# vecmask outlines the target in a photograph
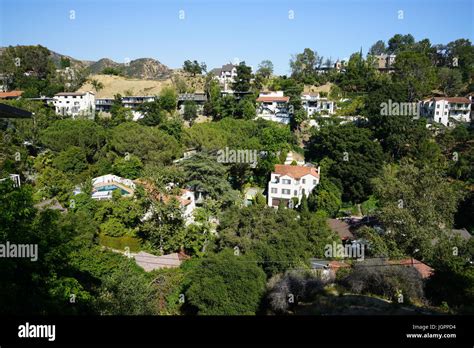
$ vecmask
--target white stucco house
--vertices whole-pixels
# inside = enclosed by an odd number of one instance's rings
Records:
[[[472,107],[471,99],[464,97],[434,97],[420,102],[420,114],[432,122],[440,123],[448,127],[453,126],[453,122],[470,122],[471,109]]]
[[[261,93],[257,99],[256,118],[260,118],[268,120],[285,124],[289,124],[291,119],[291,115],[289,107],[289,97],[285,96],[284,95],[283,91],[278,91],[274,92],[265,92]]]
[[[335,103],[327,98],[321,97],[319,93],[303,93],[301,96],[302,106],[309,116],[311,116],[316,113],[324,115],[330,115],[334,114],[335,110]]]
[[[53,104],[55,108],[56,113],[60,115],[66,116],[70,116],[73,118],[79,117],[83,117],[94,118],[95,112],[95,94],[89,91],[87,92],[64,92],[56,94],[53,98]]]
[[[271,178],[268,184],[268,206],[277,207],[282,201],[287,207],[292,207],[293,203],[292,200],[295,196],[299,202],[295,205],[299,205],[304,193],[307,197],[319,183],[320,179],[320,168],[315,168],[310,166],[284,165],[277,164],[274,171],[271,174]]]

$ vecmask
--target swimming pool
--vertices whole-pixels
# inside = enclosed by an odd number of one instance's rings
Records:
[[[113,191],[117,189],[120,189],[122,195],[126,195],[130,193],[129,192],[123,189],[118,187],[115,185],[105,185],[107,186],[102,186],[98,188],[96,188],[96,191],[100,192],[107,191]]]

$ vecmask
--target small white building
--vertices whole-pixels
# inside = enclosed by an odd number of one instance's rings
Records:
[[[282,165],[277,164],[274,171],[271,174],[271,178],[268,184],[268,206],[277,207],[282,201],[287,207],[292,207],[294,197],[298,198],[298,203],[295,205],[299,205],[304,193],[307,197],[319,183],[320,179],[320,168],[317,169],[313,167],[307,166]]]
[[[305,111],[307,112],[308,116],[318,113],[322,115],[332,115],[335,111],[334,102],[324,97],[320,97],[320,93],[303,93],[301,97],[302,105]]]
[[[281,123],[286,124],[290,124],[291,116],[289,108],[289,97],[285,97],[283,91],[277,91],[275,92],[262,92],[257,99],[256,118],[262,118],[267,120]]]
[[[470,117],[472,104],[470,99],[465,97],[434,97],[420,102],[420,115],[426,117],[429,121],[443,124],[448,127],[452,126],[454,120],[454,123],[459,122],[470,122]]]
[[[65,92],[56,94],[53,99],[53,104],[55,108],[56,113],[60,115],[67,116],[71,116],[72,118],[81,117],[86,117],[93,118],[95,114],[95,94],[89,91],[87,92]]]

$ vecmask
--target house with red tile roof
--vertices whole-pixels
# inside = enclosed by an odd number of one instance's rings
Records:
[[[462,122],[470,122],[472,103],[470,97],[434,97],[420,102],[420,114],[432,122],[440,123],[448,127],[453,126],[457,123]]]
[[[285,96],[284,95],[283,91],[279,91],[275,92],[262,92],[257,99],[256,118],[260,118],[268,120],[285,124],[289,124],[291,115],[289,108],[289,97]]]
[[[285,165],[277,164],[274,171],[271,173],[271,177],[268,186],[268,205],[272,207],[278,207],[282,201],[287,207],[293,207],[295,200],[297,207],[300,203],[304,193],[307,197],[315,187],[319,184],[320,176],[320,167],[316,168],[308,165],[303,166],[293,165]]]

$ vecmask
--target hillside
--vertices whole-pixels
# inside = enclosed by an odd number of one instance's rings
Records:
[[[80,87],[78,91],[94,91],[96,94],[96,98],[111,98],[116,94],[121,94],[122,96],[133,95],[157,95],[161,90],[164,87],[172,84],[171,78],[159,81],[157,80],[141,79],[128,78],[120,76],[96,74],[90,76],[88,81]],[[97,92],[94,89],[90,81],[94,79],[102,83],[105,87]]]
[[[130,61],[129,64],[119,63],[107,58],[103,58],[98,61],[91,64],[88,68],[91,74],[100,74],[106,68],[113,68],[119,70],[125,77],[142,79],[147,80],[162,80],[170,77],[172,70],[165,65],[154,59],[150,58],[142,58]]]

